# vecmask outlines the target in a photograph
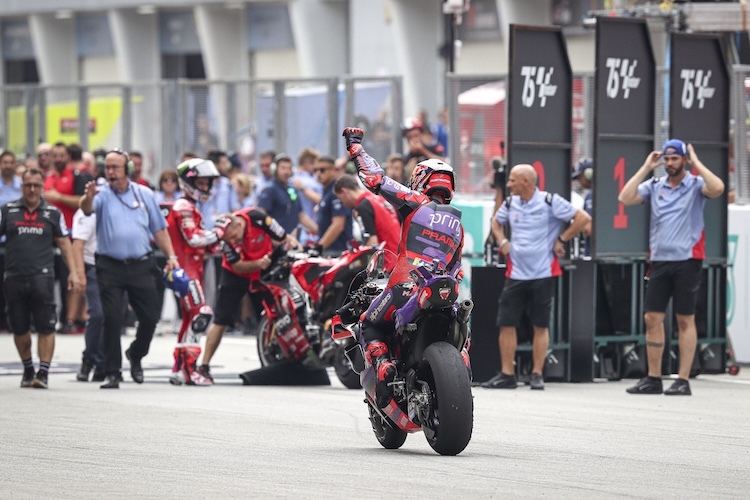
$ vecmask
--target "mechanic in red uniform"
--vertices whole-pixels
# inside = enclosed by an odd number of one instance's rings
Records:
[[[286,232],[279,222],[260,209],[253,207],[247,207],[224,217],[216,225],[224,228],[222,252],[222,265],[217,296],[214,321],[207,334],[205,350],[199,371],[204,378],[213,382],[209,364],[221,341],[225,328],[234,323],[234,313],[240,306],[241,301],[245,294],[249,293],[256,313],[262,311],[262,300],[265,294],[252,285],[260,279],[260,273],[272,263],[271,256],[275,247],[285,244],[287,248],[301,248],[299,242],[290,234]]]
[[[174,363],[170,383],[174,385],[211,385],[210,381],[200,375],[195,366],[201,351],[199,337],[207,328],[213,316],[213,311],[206,303],[203,290],[204,258],[206,251],[213,252],[218,251],[218,243],[224,233],[224,227],[216,226],[210,231],[204,231],[202,215],[196,207],[196,202],[204,202],[209,198],[214,180],[218,178],[220,174],[212,161],[196,158],[185,161],[177,167],[180,187],[184,196],[173,203],[167,217],[168,231],[175,253],[184,271],[184,275],[173,272],[166,277],[167,285],[174,289],[178,296],[182,311],[182,321],[178,334],[178,341],[174,351]]]

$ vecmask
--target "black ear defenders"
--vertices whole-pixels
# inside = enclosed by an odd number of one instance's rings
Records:
[[[126,169],[126,174],[130,177],[134,172],[135,168],[134,163],[127,152],[118,148],[116,148],[111,150],[106,154],[115,153],[120,155],[124,157],[126,161],[125,167]]]

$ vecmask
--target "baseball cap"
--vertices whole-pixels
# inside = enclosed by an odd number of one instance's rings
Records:
[[[684,142],[678,139],[670,139],[665,143],[663,147],[662,154],[666,155],[668,154],[672,155],[676,155],[687,156],[687,151],[686,146]]]
[[[574,169],[571,175],[571,179],[574,179],[581,175],[588,168],[593,168],[593,164],[592,159],[588,158],[584,158],[579,160]]]

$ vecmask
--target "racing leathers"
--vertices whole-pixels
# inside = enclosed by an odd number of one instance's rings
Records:
[[[362,335],[367,344],[365,355],[369,363],[375,366],[378,379],[376,390],[379,405],[385,405],[390,398],[387,386],[396,375],[395,366],[390,358],[386,336],[393,332],[395,326],[394,313],[405,304],[416,289],[415,284],[410,276],[410,271],[421,265],[431,264],[435,258],[449,268],[461,259],[464,236],[460,210],[449,205],[436,202],[426,195],[411,189],[386,176],[377,161],[367,154],[360,143],[363,132],[356,129],[346,129],[345,134],[349,154],[357,169],[361,181],[368,190],[383,197],[392,204],[404,219],[402,227],[397,260],[385,290],[372,301],[362,320]]]
[[[217,252],[223,229],[219,226],[210,231],[203,230],[203,219],[194,202],[187,198],[181,198],[174,202],[167,217],[169,235],[176,255],[190,281],[187,294],[179,300],[182,313],[182,321],[178,334],[177,345],[174,351],[174,362],[170,383],[177,385],[184,383],[191,385],[210,385],[210,381],[201,376],[195,366],[201,351],[199,339],[208,326],[213,316],[213,311],[206,303],[202,284],[204,272],[204,256],[207,250],[212,253]]]

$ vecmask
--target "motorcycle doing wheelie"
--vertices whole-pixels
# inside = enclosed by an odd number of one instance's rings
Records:
[[[380,444],[387,449],[396,449],[402,446],[408,434],[422,430],[431,448],[442,455],[457,455],[469,444],[473,427],[473,404],[468,350],[470,333],[468,323],[473,306],[472,300],[458,301],[460,261],[448,270],[442,262],[425,263],[412,271],[414,290],[405,305],[395,312],[395,327],[388,341],[397,373],[393,382],[389,384],[393,398],[383,407],[377,404],[375,367],[367,362],[364,353],[365,345],[358,322],[346,325],[360,316],[387,285],[388,272],[397,257],[390,252],[381,249],[373,257],[368,267],[365,283],[358,289],[352,291],[350,300],[339,311],[341,324],[335,324],[332,335],[337,343],[343,345],[354,370],[359,372],[374,433]]]
[[[262,275],[260,287],[264,287],[268,298],[262,302],[264,308],[258,330],[258,353],[262,366],[286,362],[301,362],[312,367],[332,366],[342,384],[349,389],[360,389],[359,376],[350,369],[350,364],[341,347],[333,342],[329,335],[330,320],[339,306],[344,302],[351,284],[358,286],[364,278],[360,273],[366,266],[375,249],[369,246],[357,246],[335,258],[314,257],[302,252],[289,252],[276,256],[274,265]]]

